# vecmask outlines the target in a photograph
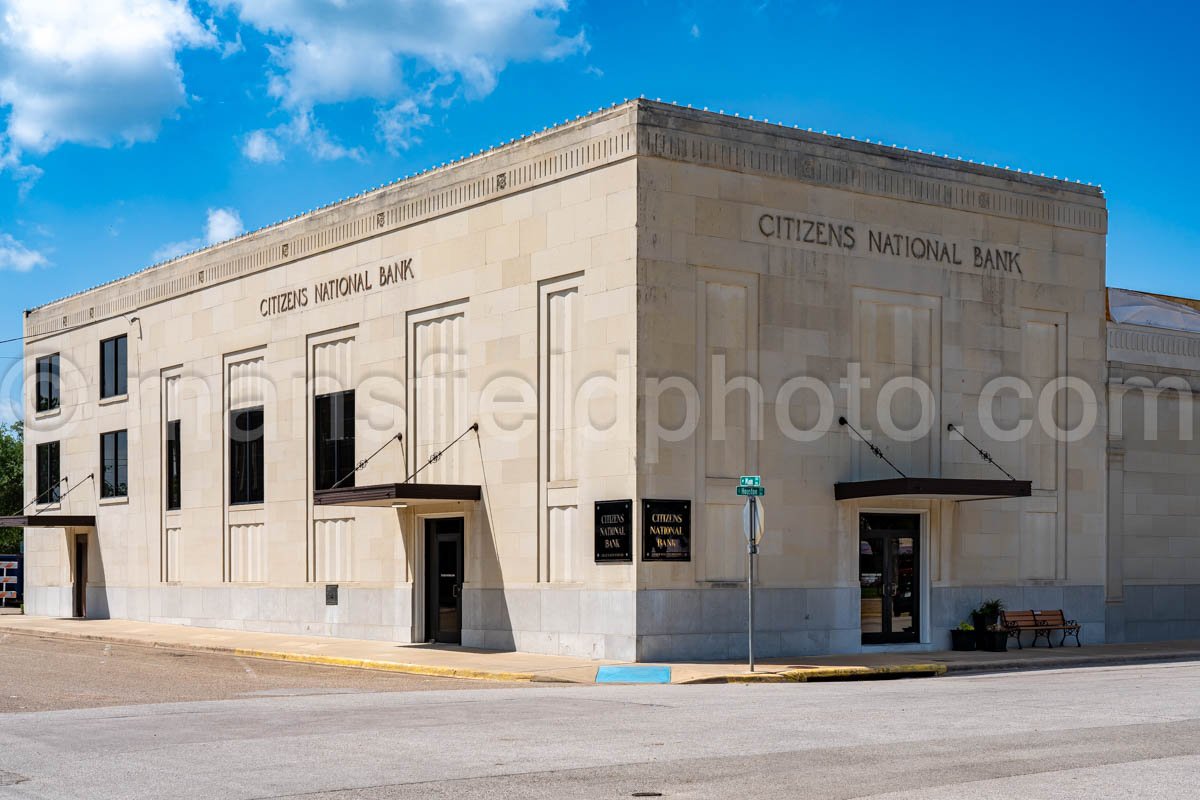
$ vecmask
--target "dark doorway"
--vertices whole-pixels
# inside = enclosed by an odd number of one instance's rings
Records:
[[[920,617],[920,516],[916,514],[861,514],[860,519],[859,554],[860,566],[860,607],[862,644],[908,643],[920,641],[919,621]]]
[[[86,595],[88,552],[88,534],[76,534],[74,538],[74,573],[73,596],[73,616],[79,618],[86,618]]]
[[[462,615],[462,593],[464,554],[464,517],[426,518],[425,531],[426,640],[442,643],[461,643]]]

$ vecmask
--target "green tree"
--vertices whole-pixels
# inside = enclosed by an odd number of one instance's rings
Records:
[[[0,425],[0,515],[17,513],[23,505],[24,490],[23,461],[23,422],[18,421],[5,425]],[[7,554],[20,552],[22,538],[22,530],[18,528],[0,528],[0,553]]]

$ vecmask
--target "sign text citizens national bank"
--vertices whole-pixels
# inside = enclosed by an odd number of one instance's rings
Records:
[[[259,308],[261,316],[266,317],[308,307],[311,303],[315,305],[340,299],[375,289],[376,285],[373,281],[374,269],[364,268],[339,277],[322,280],[313,284],[311,294],[309,287],[291,289],[264,297],[260,302]],[[405,281],[415,277],[412,257],[377,265],[378,287],[384,287]]]
[[[1023,275],[1020,259],[1021,253],[1016,250],[949,241],[934,236],[889,232],[873,228],[866,228],[866,250],[871,253],[901,258],[957,265],[968,264],[982,270],[999,270]],[[849,251],[860,249],[861,239],[854,225],[791,216],[784,214],[767,212],[758,216],[758,232],[768,238]]]

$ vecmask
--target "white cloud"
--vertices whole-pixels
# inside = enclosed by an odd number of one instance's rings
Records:
[[[151,258],[154,263],[158,263],[168,261],[200,248],[201,244],[201,239],[195,239],[169,243],[155,250]]]
[[[154,252],[152,259],[155,263],[172,259],[207,246],[231,239],[242,234],[245,228],[238,212],[232,208],[209,208],[207,212],[205,231],[203,236],[171,243],[165,245]]]
[[[35,165],[21,163],[21,156],[19,152],[3,140],[4,136],[0,135],[0,172],[8,171],[18,184],[18,194],[21,200],[24,200],[28,193],[43,175],[43,170]]]
[[[243,143],[242,150],[243,155],[251,161],[258,163],[273,163],[281,161],[284,156],[275,138],[270,132],[263,130],[256,130],[247,135]]]
[[[40,266],[45,266],[48,262],[43,254],[29,248],[6,233],[0,233],[0,270],[13,270],[19,272],[26,272]]]
[[[283,126],[282,133],[291,140],[305,145],[311,154],[319,160],[338,160],[344,158],[362,160],[364,156],[361,148],[356,147],[352,148],[346,147],[334,141],[327,131],[316,121],[312,111],[298,114],[289,125]]]
[[[244,52],[245,48],[239,31],[235,35],[235,39],[224,42],[221,47],[221,55],[222,59],[227,59],[239,53]]]
[[[361,148],[344,146],[334,140],[325,128],[316,121],[313,113],[309,111],[297,114],[288,122],[271,129],[262,129],[251,132],[243,141],[242,153],[248,160],[258,163],[272,163],[282,161],[285,157],[281,143],[303,147],[317,160],[336,160],[347,158],[362,161],[365,156]]]
[[[320,0],[213,0],[216,7],[236,13],[242,21],[273,38],[269,93],[296,119],[308,119],[293,126],[292,136],[321,157],[331,157],[340,150],[344,157],[354,157],[356,150],[335,144],[311,116],[315,107],[367,98],[378,102],[376,134],[392,150],[413,142],[412,131],[430,121],[419,108],[427,102],[428,87],[440,87],[453,94],[461,91],[475,98],[492,92],[500,73],[509,62],[557,59],[587,47],[582,33],[564,36],[558,29],[567,0],[427,0],[423,2]],[[315,143],[304,137],[325,138]]]
[[[187,97],[177,55],[183,48],[216,46],[216,36],[194,16],[185,0],[88,0],[82,3],[59,0],[0,0],[0,107],[9,107],[6,135],[9,153],[44,153],[65,142],[107,147],[155,139],[162,120],[174,114],[185,102]]]
[[[207,244],[213,244],[231,239],[242,234],[245,230],[243,223],[237,211],[231,208],[208,209],[206,228],[206,240]]]
[[[389,108],[377,110],[377,136],[394,153],[402,149],[406,149],[420,140],[413,135],[415,130],[430,123],[430,117],[421,111],[417,103],[410,98],[397,103]]]

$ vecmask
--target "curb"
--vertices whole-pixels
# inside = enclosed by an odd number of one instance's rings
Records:
[[[1010,672],[1128,665],[1179,662],[1200,661],[1200,652],[1184,652],[1180,653],[1155,653],[1120,655],[1077,656],[1073,658],[1051,658],[1037,661],[1019,662],[1008,660],[1001,660],[982,662],[962,662],[945,665],[949,673],[958,674],[966,674],[980,672]]]
[[[1009,672],[1154,663],[1200,661],[1200,651],[1064,657],[1034,661],[999,660],[975,662],[900,664],[874,667],[842,666],[784,670],[779,672],[739,673],[706,676],[671,682],[676,685],[857,681],[879,680],[990,672]],[[588,686],[592,682],[570,680],[543,673],[496,671],[255,649],[193,643],[167,643],[117,635],[12,627],[0,623],[0,632],[16,635],[109,643],[148,648],[228,655],[294,663],[351,668],[425,676],[506,682],[566,683]]]
[[[773,673],[752,674],[740,673],[705,677],[681,681],[678,684],[708,684],[812,682],[859,681],[941,676],[948,671],[945,664],[927,663],[921,664],[887,665],[878,667],[844,666],[787,670]]]
[[[354,668],[438,677],[513,682],[529,682],[535,679],[535,673],[526,673],[495,671],[413,664],[409,663],[269,651],[236,648],[222,650],[237,656],[297,663]]]
[[[273,651],[188,643],[163,643],[112,635],[9,628],[0,625],[0,631],[14,635],[25,635],[83,641],[92,641],[167,650],[175,650],[228,655],[294,663],[364,669],[426,676],[510,682],[528,682],[536,680],[554,680],[542,678],[533,673],[493,671],[364,659]]]

